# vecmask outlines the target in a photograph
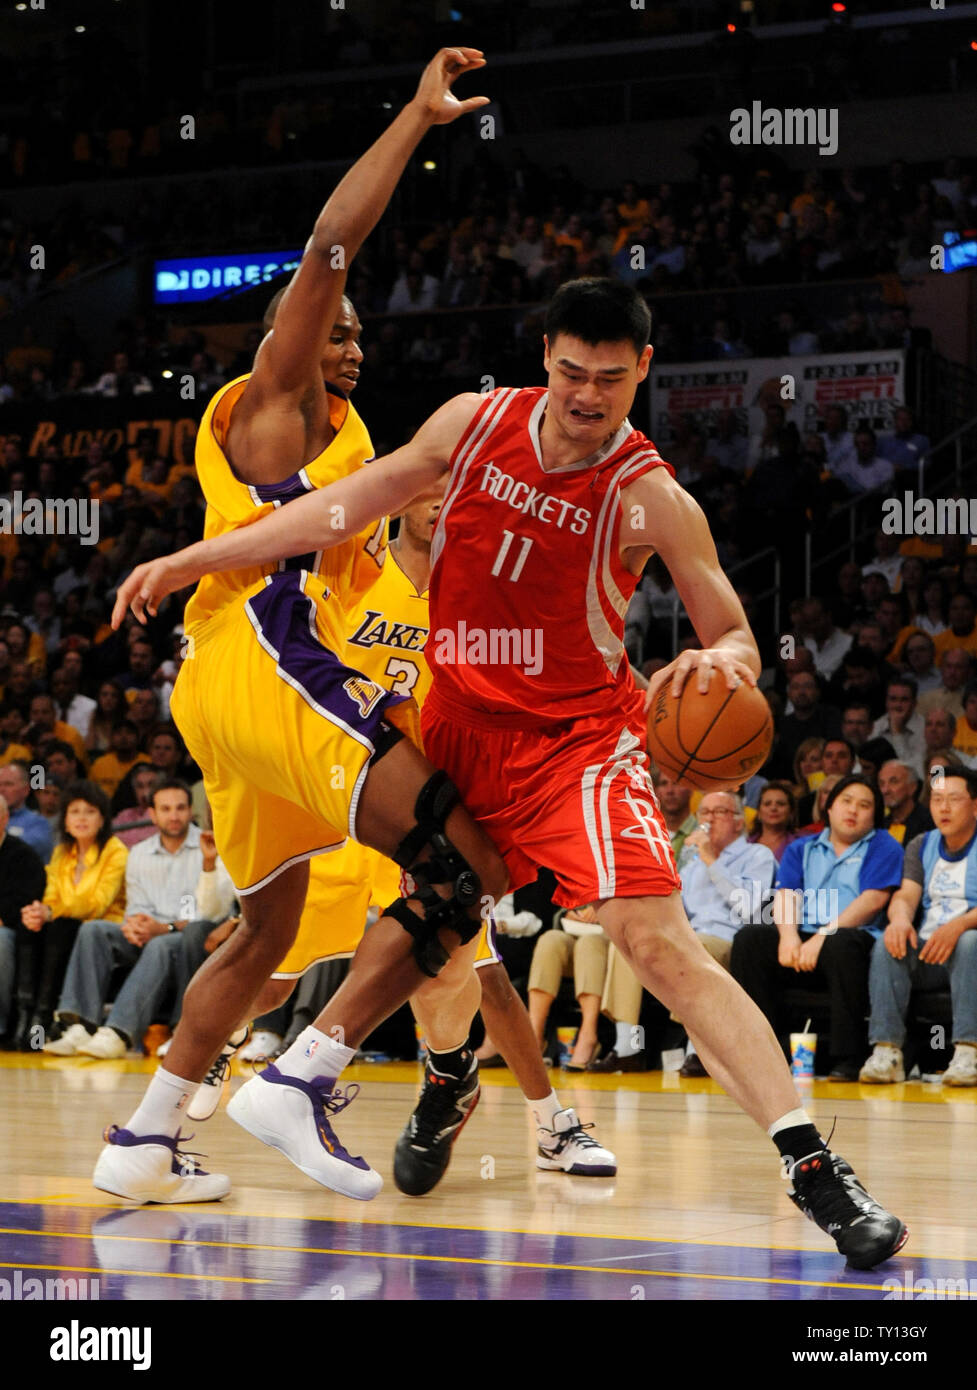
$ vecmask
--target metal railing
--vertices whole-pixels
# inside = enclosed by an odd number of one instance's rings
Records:
[[[971,466],[977,476],[974,461],[977,457],[977,415],[942,439],[920,459],[917,469],[917,497],[927,496],[927,490],[952,482],[952,491],[959,492],[963,487],[966,447],[965,441],[970,438],[972,445]],[[855,560],[858,546],[878,529],[878,520],[858,526],[859,510],[863,505],[892,495],[891,489],[877,488],[846,501],[831,513],[831,522],[836,523],[848,514],[848,539],[813,560],[813,533],[810,528],[805,532],[804,547],[805,596],[811,596],[812,575],[846,553],[849,560]],[[952,466],[941,471],[934,469],[934,459],[952,449]]]
[[[779,551],[774,546],[769,546],[753,555],[745,558],[728,567],[724,567],[724,572],[728,578],[732,579],[736,573],[744,570],[769,556],[773,557],[772,584],[767,588],[753,595],[754,601],[759,604],[769,599],[773,600],[773,609],[774,631],[780,632],[781,590],[781,559]],[[676,592],[672,604],[671,619],[672,651],[674,656],[678,651],[678,637],[680,621],[683,615],[687,617],[680,597]]]

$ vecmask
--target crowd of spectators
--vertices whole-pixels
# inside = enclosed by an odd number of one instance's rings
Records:
[[[609,274],[637,284],[657,309],[654,339],[658,363],[925,345],[927,332],[913,327],[897,279],[930,271],[931,245],[977,221],[977,184],[954,158],[937,167],[909,169],[901,160],[884,169],[821,174],[719,169],[687,184],[624,185],[616,190],[585,188],[566,166],[543,171],[521,155],[507,168],[484,152],[462,174],[449,202],[459,213],[450,219],[432,207],[430,219],[384,225],[361,252],[351,273],[349,293],[367,326],[366,344],[381,377],[473,381],[490,362],[495,372],[539,338],[539,306],[564,281],[582,274]],[[95,213],[71,204],[45,224],[0,214],[0,317],[27,305],[33,295],[134,250],[175,255],[304,243],[310,216],[308,182],[279,178],[272,189],[242,180],[180,187],[178,198],[147,190],[133,207]],[[167,388],[162,373],[176,361],[191,368],[204,395],[218,386],[235,364],[216,358],[203,341],[181,341],[181,327],[136,310],[117,328],[113,350],[99,360],[71,320],[63,324],[54,342],[36,342],[27,319],[0,366],[0,400],[45,400],[78,393],[129,393]],[[802,286],[891,276],[885,302],[875,303],[879,287],[814,311]],[[800,286],[768,309],[743,307],[741,290],[779,285]],[[669,296],[692,290],[712,297],[680,312]],[[121,389],[114,384],[121,352],[127,354]],[[44,269],[35,268],[37,245],[45,247]]]

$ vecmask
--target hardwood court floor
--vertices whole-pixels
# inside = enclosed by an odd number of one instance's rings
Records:
[[[105,1062],[0,1053],[0,1277],[11,1272],[100,1278],[100,1299],[556,1298],[587,1299],[881,1299],[897,1278],[967,1279],[977,1295],[977,1090],[952,1091],[919,1082],[882,1088],[816,1082],[808,1086],[809,1108],[825,1135],[837,1119],[834,1142],[877,1197],[901,1215],[910,1228],[910,1243],[885,1267],[868,1273],[848,1269],[829,1241],[787,1202],[772,1145],[714,1083],[655,1073],[626,1077],[552,1075],[559,1093],[619,1156],[617,1179],[587,1179],[537,1171],[528,1108],[508,1072],[485,1073],[481,1102],[459,1140],[448,1173],[435,1192],[420,1200],[398,1194],[391,1176],[393,1146],[413,1103],[421,1069],[410,1063],[352,1067],[344,1079],[362,1083],[364,1091],[336,1127],[351,1152],[363,1152],[385,1177],[385,1188],[371,1204],[353,1203],[321,1188],[219,1113],[184,1147],[207,1152],[206,1167],[231,1174],[233,1193],[219,1204],[139,1208],[94,1190],[89,1180],[104,1124],[127,1120],[155,1063],[133,1060]]]

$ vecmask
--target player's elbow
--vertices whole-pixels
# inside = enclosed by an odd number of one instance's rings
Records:
[[[307,254],[315,256],[322,261],[327,269],[340,273],[347,269],[359,245],[355,242],[350,220],[335,212],[327,219],[320,219],[316,224],[307,249]]]

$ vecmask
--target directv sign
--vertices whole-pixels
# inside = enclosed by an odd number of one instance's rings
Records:
[[[272,279],[298,267],[302,250],[278,252],[257,252],[235,255],[190,257],[155,261],[154,266],[154,303],[167,304],[201,301],[230,296]]]
[[[967,267],[977,266],[977,238],[971,231],[962,236],[957,232],[945,232],[943,237],[945,250],[943,269],[945,273],[951,273]]]

